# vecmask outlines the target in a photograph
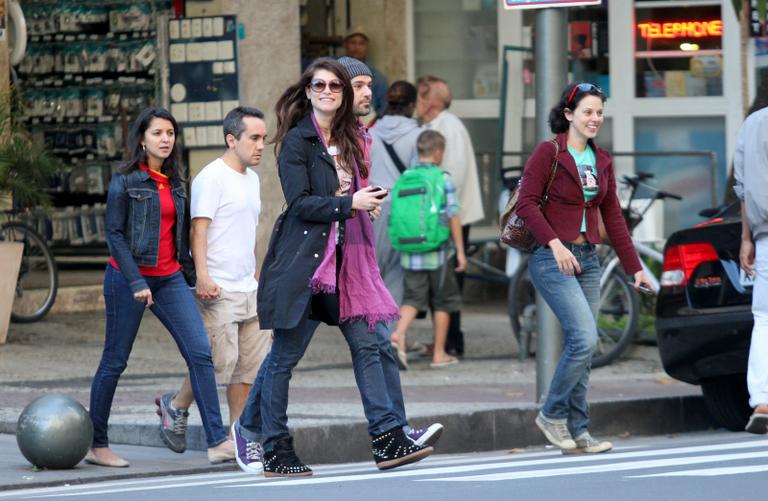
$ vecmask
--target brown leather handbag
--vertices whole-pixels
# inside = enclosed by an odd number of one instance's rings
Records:
[[[501,231],[500,238],[503,243],[511,247],[524,252],[532,252],[536,246],[537,242],[533,235],[526,226],[524,221],[516,213],[517,204],[519,197],[520,181],[512,191],[504,210],[501,215],[500,222]],[[556,175],[557,165],[557,157],[559,153],[559,146],[555,139],[550,140],[555,147],[555,152],[552,163],[550,175],[540,201],[537,207],[541,208],[545,205],[548,199],[548,193]]]

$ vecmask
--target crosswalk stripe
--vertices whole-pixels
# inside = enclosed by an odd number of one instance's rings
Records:
[[[584,474],[614,472],[641,469],[659,468],[712,462],[729,461],[760,458],[768,458],[768,451],[761,452],[715,455],[699,457],[685,457],[669,459],[654,460],[585,466],[509,472],[483,475],[476,475],[459,477],[419,479],[423,482],[432,482],[436,481],[447,482],[466,482],[515,480]]]
[[[752,473],[758,473],[768,471],[768,465],[746,465],[741,466],[714,468],[693,470],[686,470],[643,475],[629,476],[625,478],[643,478],[666,477],[674,477],[697,476],[706,477],[741,474]]]
[[[95,484],[53,489],[49,488],[24,491],[23,495],[27,498],[63,497],[157,490],[210,485],[217,488],[270,487],[355,481],[365,480],[458,474],[509,468],[527,468],[545,465],[566,466],[570,464],[609,461],[625,465],[627,470],[635,469],[636,465],[644,462],[625,461],[639,458],[702,453],[768,447],[768,440],[754,440],[750,441],[699,446],[676,447],[665,449],[646,449],[635,451],[596,455],[562,456],[557,450],[526,454],[512,461],[507,456],[480,458],[429,458],[417,466],[407,469],[384,473],[374,470],[372,465],[361,466],[343,465],[324,466],[317,469],[318,476],[298,479],[267,479],[242,473],[219,474],[232,476],[214,480],[193,475],[182,477],[165,478],[171,483],[159,485],[145,485],[149,483],[157,483],[158,479],[147,479],[127,481],[122,485]],[[674,459],[682,464],[696,464],[696,458],[687,457]],[[612,465],[585,466],[606,472]],[[14,494],[17,498],[23,493],[16,490]],[[568,468],[556,468],[551,471],[562,471]],[[343,472],[343,475],[333,475],[335,471]],[[768,456],[768,452],[755,453]],[[475,476],[488,478],[488,474]],[[0,493],[0,499],[8,496]],[[729,455],[742,457],[737,453]],[[728,455],[706,457],[724,457]],[[362,474],[350,474],[358,471]],[[442,466],[452,464],[456,466]]]
[[[620,453],[605,455],[589,455],[533,460],[525,460],[496,463],[489,465],[467,465],[451,467],[439,467],[412,469],[386,473],[387,478],[458,474],[491,469],[515,468],[557,464],[562,465],[573,463],[609,461],[620,461],[652,456],[664,456],[722,450],[743,449],[768,446],[768,440],[761,441],[688,447]],[[323,484],[328,483],[365,480],[373,478],[381,478],[380,472],[370,475],[343,475],[335,477],[308,477],[296,479],[285,479],[277,483],[252,483],[228,486],[223,486],[229,488],[286,486],[293,485]],[[677,460],[682,464],[693,463],[694,458],[685,457]],[[639,463],[625,461],[619,464],[631,465]],[[768,456],[768,452],[760,452],[755,454]],[[606,466],[594,466],[599,471]]]
[[[180,475],[101,482],[89,484],[75,485],[69,485],[62,487],[50,487],[19,490],[9,493],[0,493],[0,499],[22,495],[31,496],[38,494],[51,496],[54,491],[61,491],[69,493],[74,491],[97,490],[104,493],[107,488],[112,489],[107,492],[124,492],[124,488],[146,486],[146,490],[163,489],[164,485],[150,485],[155,484],[170,483],[174,487],[181,483],[185,485],[204,485],[213,484],[216,479],[225,479],[224,482],[252,481],[265,481],[263,477],[239,471],[222,473],[212,473],[192,475]],[[471,455],[452,455],[448,457],[432,457],[427,460],[430,465],[472,464],[500,462],[509,459],[507,455],[475,457]],[[315,473],[321,475],[348,474],[358,472],[373,472],[378,471],[373,464],[360,465],[360,463],[342,463],[330,465],[323,465],[315,468]],[[524,457],[561,457],[560,451],[527,452]],[[39,498],[44,496],[35,496]]]

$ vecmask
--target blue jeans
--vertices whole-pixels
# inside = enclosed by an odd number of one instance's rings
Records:
[[[599,305],[601,267],[593,244],[566,244],[581,265],[581,273],[575,276],[566,276],[560,272],[551,249],[546,247],[538,247],[529,259],[529,271],[533,284],[553,311],[562,325],[564,336],[564,346],[550,385],[550,389],[542,409],[542,414],[549,419],[566,421],[572,436],[577,437],[588,429],[589,420],[587,398],[592,356],[597,344],[597,313]]]
[[[157,277],[145,277],[153,296],[154,303],[151,310],[172,335],[188,366],[193,393],[201,416],[209,448],[218,445],[226,440],[227,432],[222,423],[210,346],[195,300],[180,271],[169,276]],[[93,447],[108,447],[107,426],[113,399],[118,381],[125,368],[145,310],[145,304],[134,299],[130,286],[123,274],[108,264],[104,280],[104,292],[106,307],[106,334],[102,358],[91,385],[89,413],[94,427]]]
[[[262,442],[265,451],[271,451],[276,441],[290,435],[287,425],[287,412],[289,384],[293,369],[302,357],[319,323],[309,319],[306,315],[294,329],[284,330],[278,328],[274,332],[272,350],[262,364],[243,411],[236,425],[240,434],[249,440]],[[368,332],[366,322],[350,322],[341,325],[340,329],[348,344],[352,358],[355,376],[368,424],[369,435],[378,435],[398,426],[407,427],[397,362],[388,350],[390,344],[387,324],[378,323],[374,333]]]

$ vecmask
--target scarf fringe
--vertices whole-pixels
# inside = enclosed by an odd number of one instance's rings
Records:
[[[335,284],[331,284],[323,281],[318,277],[313,277],[310,281],[309,285],[312,291],[312,294],[319,294],[321,293],[332,294],[336,292],[336,288]]]
[[[340,323],[354,322],[363,321],[368,323],[368,332],[374,332],[376,324],[383,322],[385,325],[400,319],[399,313],[392,313],[388,314],[384,313],[376,314],[378,313],[369,313],[367,314],[362,314],[353,316],[343,317],[340,318]]]

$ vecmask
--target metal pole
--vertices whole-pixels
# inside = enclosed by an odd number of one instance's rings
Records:
[[[558,99],[567,80],[567,35],[566,10],[562,8],[539,10],[536,15],[535,36],[536,92],[536,123],[537,141],[548,140],[552,135],[548,122],[549,111]],[[541,403],[545,399],[562,349],[562,331],[555,315],[537,291],[536,300],[538,331],[538,338],[536,359],[537,371],[537,400]]]

